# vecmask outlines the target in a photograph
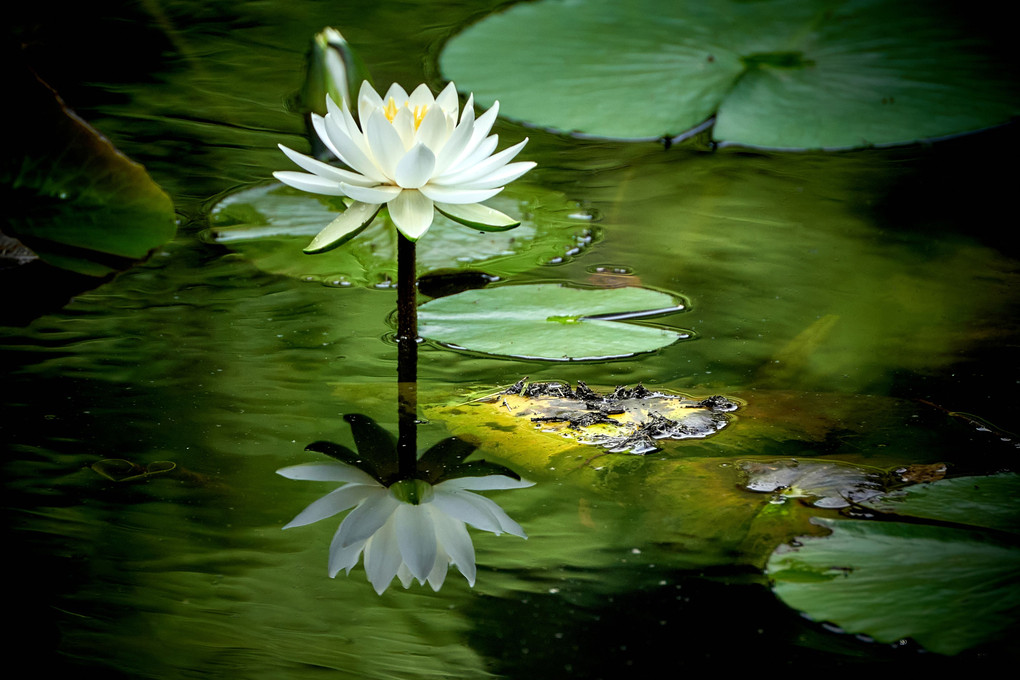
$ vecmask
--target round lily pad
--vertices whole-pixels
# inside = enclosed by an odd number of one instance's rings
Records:
[[[972,131],[1010,121],[1020,110],[1020,94],[1002,59],[995,58],[995,47],[964,31],[960,18],[931,3],[893,0],[854,0],[839,3],[797,0],[699,2],[695,0],[635,0],[626,4],[610,0],[543,0],[515,5],[474,25],[448,41],[439,61],[443,74],[485,106],[498,98],[502,115],[557,130],[610,138],[645,139],[677,136],[715,116],[714,140],[777,149],[848,148],[900,144]]]
[[[309,194],[275,183],[246,188],[224,198],[210,210],[211,228],[205,232],[205,239],[224,245],[246,257],[263,270],[330,285],[387,285],[396,278],[396,230],[383,210],[365,230],[343,246],[322,254],[306,255],[302,248],[346,207],[341,198]],[[419,276],[435,270],[483,268],[492,275],[506,276],[579,253],[599,237],[590,214],[558,193],[517,183],[485,203],[522,221],[519,227],[503,232],[486,232],[470,229],[438,213],[427,234],[418,241],[416,255]]]
[[[621,357],[657,350],[691,334],[679,330],[620,322],[679,311],[685,308],[686,303],[673,295],[644,288],[588,289],[572,288],[557,284],[534,284],[471,290],[427,302],[418,309],[419,335],[452,347],[508,357],[565,361],[574,360],[596,360]]]

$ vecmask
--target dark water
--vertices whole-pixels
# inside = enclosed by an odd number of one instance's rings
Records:
[[[28,59],[74,107],[172,194],[179,217],[179,235],[148,261],[25,326],[0,330],[3,353],[4,516],[16,647],[39,671],[99,669],[111,677],[358,678],[605,677],[709,662],[750,672],[832,665],[972,666],[1009,655],[995,645],[947,659],[904,644],[878,644],[808,621],[774,597],[760,568],[765,551],[742,540],[766,497],[739,490],[733,460],[820,457],[888,469],[907,464],[947,463],[954,474],[985,474],[1011,467],[1017,450],[1001,434],[1015,425],[1017,262],[1000,209],[1011,189],[995,167],[1016,141],[1009,128],[929,146],[828,154],[771,154],[568,139],[507,122],[497,128],[505,143],[531,136],[523,156],[540,164],[526,180],[593,217],[591,246],[552,265],[544,254],[510,282],[560,281],[597,286],[624,282],[683,294],[691,308],[660,321],[694,336],[655,353],[593,365],[512,361],[423,345],[419,373],[422,389],[437,404],[453,403],[523,378],[611,385],[640,383],[701,395],[724,394],[747,402],[747,413],[717,437],[696,443],[668,443],[653,457],[614,458],[612,481],[558,468],[528,440],[496,439],[486,452],[539,483],[530,490],[490,494],[527,530],[530,540],[473,532],[480,575],[472,590],[452,571],[439,594],[415,586],[375,595],[359,565],[349,577],[326,578],[330,522],[285,532],[279,528],[327,488],[281,479],[275,469],[315,459],[302,449],[313,440],[351,441],[341,415],[358,411],[394,427],[393,289],[331,286],[277,273],[203,237],[209,209],[229,191],[266,181],[287,163],[274,144],[302,145],[303,121],[283,104],[301,82],[304,49],[316,30],[336,24],[371,66],[377,83],[436,80],[434,58],[446,36],[484,10],[475,3],[170,3],[100,6],[54,18],[20,10]],[[176,463],[176,474],[129,485],[105,480],[88,467],[106,458]],[[676,459],[715,470],[707,480],[656,482]],[[425,445],[456,431],[459,424],[431,416],[418,435]],[[961,411],[995,426],[982,432]]]

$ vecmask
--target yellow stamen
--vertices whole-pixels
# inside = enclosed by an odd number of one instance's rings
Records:
[[[398,110],[394,98],[390,96],[388,103],[383,109],[384,114],[391,123],[397,114]]]
[[[393,97],[390,97],[386,105],[382,110],[387,119],[392,123],[398,113],[399,109]],[[415,130],[417,130],[424,118],[428,109],[427,105],[421,105],[415,107],[412,112],[413,121]],[[409,108],[407,101],[402,105]]]

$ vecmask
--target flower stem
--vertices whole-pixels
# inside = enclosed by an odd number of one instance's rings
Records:
[[[417,368],[418,348],[416,268],[416,256],[415,243],[398,232],[398,274],[397,278],[398,300],[398,327],[397,334],[398,356],[398,468],[401,477],[406,479],[415,476],[417,469],[417,450],[416,437],[417,415]]]

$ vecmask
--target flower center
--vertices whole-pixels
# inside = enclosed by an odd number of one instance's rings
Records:
[[[404,479],[396,482],[389,487],[390,494],[399,501],[410,504],[415,505],[431,502],[434,496],[433,487],[425,481],[418,479]]]
[[[417,131],[428,110],[428,105],[418,105],[411,111],[413,119],[414,129]],[[401,107],[398,107],[393,97],[390,97],[386,105],[383,109],[383,113],[390,122],[393,122]],[[409,102],[404,102],[403,107],[409,108]]]

